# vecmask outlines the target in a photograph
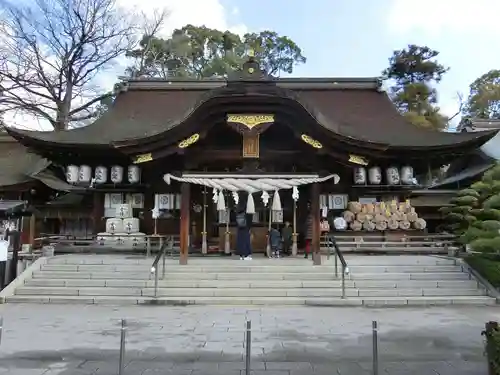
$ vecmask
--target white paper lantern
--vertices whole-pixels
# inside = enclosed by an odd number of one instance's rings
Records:
[[[381,168],[376,166],[370,168],[368,173],[369,177],[369,183],[373,185],[377,185],[381,184],[382,180],[382,175]]]
[[[115,184],[120,183],[123,181],[123,167],[119,166],[112,166],[110,175],[111,182]]]
[[[103,184],[107,182],[107,177],[108,179],[107,172],[107,168],[103,166],[97,166],[95,170],[94,176],[96,185],[97,184]]]
[[[356,167],[354,170],[354,183],[357,185],[362,185],[366,184],[367,177],[366,173],[366,169],[363,167]]]
[[[66,178],[68,183],[76,183],[78,182],[79,172],[79,167],[75,165],[68,165],[66,171]]]
[[[401,182],[406,185],[410,185],[413,184],[414,176],[414,171],[412,167],[410,166],[403,166],[401,170]]]
[[[92,175],[91,171],[91,167],[87,165],[81,165],[79,168],[78,178],[78,182],[82,183],[86,183],[90,182]]]
[[[130,165],[128,168],[128,182],[134,184],[140,182],[140,169],[138,166],[134,165]]]
[[[389,167],[388,169],[387,167],[386,174],[387,184],[390,185],[396,185],[400,184],[400,177],[398,168],[394,167]]]

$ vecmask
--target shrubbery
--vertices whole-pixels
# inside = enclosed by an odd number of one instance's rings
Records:
[[[486,337],[485,348],[485,353],[487,357],[488,363],[488,373],[491,375],[500,375],[500,330],[497,322],[489,321],[485,326],[485,330],[481,333]]]
[[[469,244],[472,250],[483,253],[494,253],[500,251],[500,164],[497,165],[486,172],[480,181],[474,184],[469,188],[461,191],[450,202],[451,206],[440,208],[445,218],[446,229],[458,235],[462,243]]]
[[[474,269],[483,277],[490,282],[491,285],[496,288],[500,288],[500,255],[494,254],[475,254],[469,256],[465,259],[468,265]]]

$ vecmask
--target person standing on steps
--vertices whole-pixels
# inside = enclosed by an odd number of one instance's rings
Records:
[[[307,259],[309,254],[311,250],[311,246],[313,235],[313,217],[312,213],[309,213],[306,220],[305,241],[305,251],[304,258],[306,258]]]
[[[282,229],[281,234],[283,242],[283,254],[287,256],[291,255],[291,248],[293,240],[293,230],[291,226],[289,221],[285,221],[285,225]]]
[[[236,248],[241,260],[251,260],[252,258],[251,240],[250,235],[250,223],[247,216],[248,216],[244,210],[239,210],[236,216],[237,230],[237,241]]]
[[[271,252],[271,258],[279,258],[280,256],[279,247],[280,249],[281,241],[282,239],[281,234],[277,228],[277,224],[273,224],[269,233],[269,237]]]

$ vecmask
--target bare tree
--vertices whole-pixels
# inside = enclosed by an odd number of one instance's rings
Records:
[[[0,112],[17,111],[43,119],[50,123],[55,130],[63,130],[72,124],[93,119],[100,113],[100,103],[110,98],[114,94],[99,87],[96,75],[112,68],[117,61],[136,45],[141,26],[130,14],[120,9],[113,0],[36,0],[27,6],[3,0],[4,11],[0,16],[0,57],[5,59],[4,69],[0,68]]]
[[[464,95],[459,92],[457,92],[456,97],[456,99],[458,103],[458,108],[455,114],[454,114],[448,118],[448,121],[450,121],[454,119],[459,115],[462,114],[464,108],[465,102],[463,96]]]
[[[133,58],[133,64],[126,68],[126,73],[129,77],[138,78],[144,75],[148,75],[148,66],[154,64],[152,60],[161,59],[161,52],[157,52],[156,43],[158,43],[158,34],[160,33],[169,13],[165,10],[155,10],[152,16],[150,17],[143,15],[144,20],[142,28],[142,38],[139,42],[134,50],[127,51],[126,56]]]

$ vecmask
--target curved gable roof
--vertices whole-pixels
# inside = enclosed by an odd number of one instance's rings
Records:
[[[245,82],[227,85],[223,82],[189,81],[185,82],[173,82],[144,81],[130,82],[128,90],[119,94],[112,108],[92,124],[81,128],[55,132],[26,131],[12,128],[7,131],[23,143],[44,142],[67,146],[79,145],[84,146],[108,146],[131,140],[140,140],[166,133],[189,118],[196,110],[209,105],[210,100],[226,95],[237,100],[237,95],[254,96],[273,96],[288,100],[293,104],[302,106],[318,123],[331,132],[333,136],[338,136],[367,143],[399,148],[434,148],[447,147],[473,143],[479,146],[494,136],[497,130],[471,133],[445,133],[415,127],[399,114],[386,94],[378,89],[378,84],[372,79],[344,80],[328,79],[284,79],[271,82],[249,84]]]

